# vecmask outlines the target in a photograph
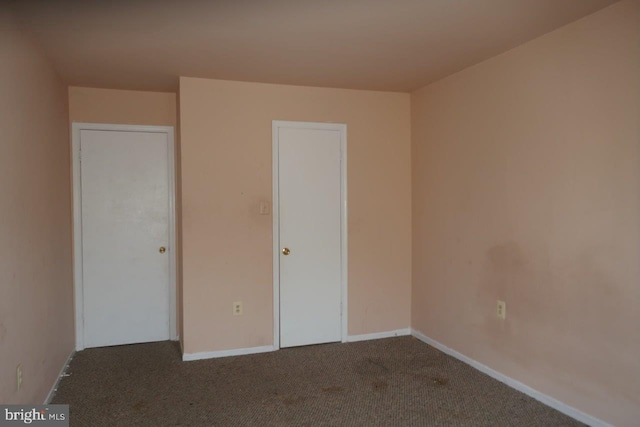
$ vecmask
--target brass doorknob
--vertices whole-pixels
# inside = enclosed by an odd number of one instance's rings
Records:
[[[162,245],[159,249],[160,254],[161,253],[165,253],[166,252],[166,248],[163,246]]]
[[[285,255],[289,255],[290,253],[290,249],[285,247],[285,248],[282,249],[282,253]]]

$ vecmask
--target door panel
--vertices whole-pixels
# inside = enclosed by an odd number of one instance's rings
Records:
[[[289,255],[280,254],[280,346],[285,347],[341,341],[341,132],[336,130],[287,128],[280,128],[278,134],[279,184],[279,212],[280,248],[290,248]]]
[[[169,248],[169,207],[168,142],[166,133],[89,130],[82,130],[80,134],[80,162],[81,188],[84,331],[85,347],[92,347],[166,340],[170,337],[169,292],[169,251],[160,254],[160,247]]]

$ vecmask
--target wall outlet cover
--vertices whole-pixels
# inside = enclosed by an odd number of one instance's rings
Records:
[[[235,301],[237,302],[233,302],[233,315],[235,316],[242,315],[243,313],[243,306],[242,301]]]
[[[506,304],[504,301],[498,300],[497,303],[497,316],[498,318],[503,320],[506,319]]]

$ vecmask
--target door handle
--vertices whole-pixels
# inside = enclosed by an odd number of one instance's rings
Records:
[[[290,254],[290,252],[291,252],[289,248],[286,247],[282,249],[282,252],[285,256]]]
[[[166,248],[163,246],[162,245],[159,249],[159,253],[161,253],[161,254],[166,252]]]

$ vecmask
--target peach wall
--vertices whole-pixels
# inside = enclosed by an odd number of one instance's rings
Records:
[[[640,2],[623,1],[506,53],[412,93],[413,249],[412,326],[430,337],[490,367],[597,418],[621,426],[637,425],[640,416],[640,39]],[[508,316],[504,322],[496,318],[496,299],[506,300]]]
[[[183,213],[184,344],[186,353],[271,345],[273,340],[272,215],[259,215],[259,201],[272,201],[272,120],[335,122],[346,123],[348,127],[348,179],[349,335],[393,330],[409,327],[410,289],[410,107],[408,94],[330,89],[185,78],[180,78],[180,101]],[[244,301],[244,316],[232,316],[232,301]]]
[[[71,221],[70,164],[67,101],[66,88],[40,50],[17,26],[6,8],[0,8],[0,119],[0,192],[2,198],[0,207],[0,403],[43,403],[74,346]],[[16,368],[19,363],[23,369],[23,387],[16,390]]]
[[[126,124],[169,126],[176,126],[176,94],[167,92],[154,92],[75,87],[69,87],[69,111],[70,121],[75,122]]]

